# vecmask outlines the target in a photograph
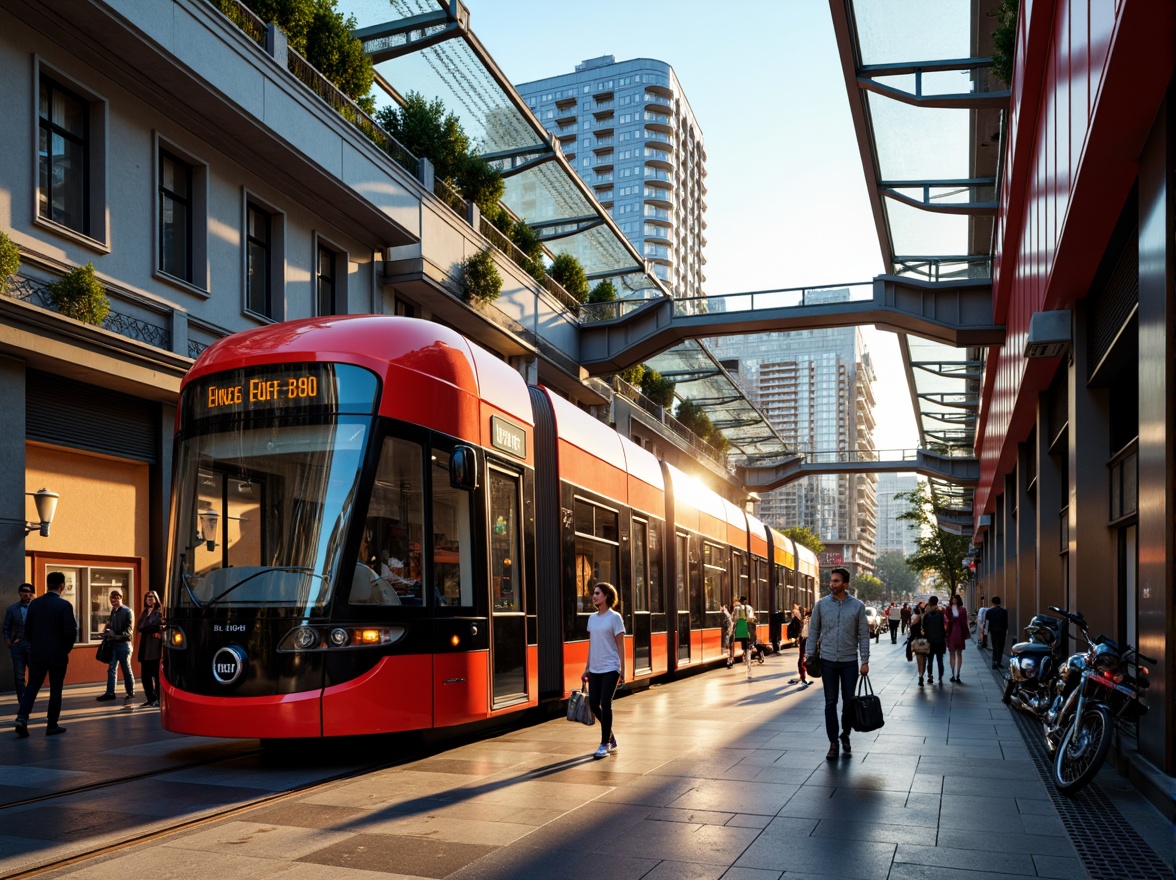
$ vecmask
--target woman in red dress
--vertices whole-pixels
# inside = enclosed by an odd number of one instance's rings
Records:
[[[950,609],[945,615],[947,627],[947,639],[946,643],[949,654],[949,663],[952,675],[949,681],[957,683],[961,681],[960,674],[962,670],[963,652],[970,634],[970,627],[968,615],[960,595],[956,594],[951,597]]]

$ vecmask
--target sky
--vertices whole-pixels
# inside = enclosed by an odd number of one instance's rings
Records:
[[[583,60],[611,53],[619,61],[637,57],[655,58],[672,65],[703,133],[707,156],[707,294],[719,294],[766,289],[864,282],[885,271],[869,199],[827,0],[788,0],[763,4],[663,0],[659,3],[612,0],[573,3],[566,0],[539,4],[508,0],[463,0],[470,12],[470,27],[507,77],[517,83],[568,73]],[[917,433],[895,335],[869,327],[862,330],[877,373],[875,446],[880,449],[915,448]],[[371,6],[372,0],[340,0],[339,7]]]

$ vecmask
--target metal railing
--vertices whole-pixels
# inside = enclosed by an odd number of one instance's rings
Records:
[[[433,183],[433,191],[444,203],[463,219],[467,216],[467,201],[443,179],[435,176]]]
[[[167,327],[116,309],[112,307],[100,325],[104,329],[124,337],[148,344],[157,348],[170,351],[171,347],[171,330]],[[2,293],[7,296],[60,314],[47,290],[49,282],[17,274],[9,283]]]

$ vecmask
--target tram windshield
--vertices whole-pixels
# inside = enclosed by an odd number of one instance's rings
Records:
[[[261,364],[204,375],[186,386],[180,399],[180,431],[176,448],[168,602],[173,610],[210,606],[272,608],[304,616],[323,614],[333,593],[374,415],[379,386],[376,375],[357,366],[322,362]]]
[[[278,606],[298,609],[305,615],[320,613],[330,599],[357,488],[370,421],[354,417],[341,417],[318,424],[242,426],[230,431],[201,434],[185,438],[178,447],[173,572],[177,576],[169,596],[173,606]]]

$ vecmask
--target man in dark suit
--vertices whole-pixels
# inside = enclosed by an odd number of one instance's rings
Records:
[[[30,645],[29,681],[19,707],[15,723],[16,734],[21,737],[28,737],[27,723],[33,705],[47,674],[50,682],[46,735],[63,734],[66,729],[58,724],[61,710],[63,686],[70,653],[76,641],[77,624],[72,605],[60,595],[66,583],[63,572],[50,572],[47,577],[47,592],[30,603],[25,620],[25,633]]]
[[[9,606],[6,610],[3,623],[3,633],[6,644],[10,651],[13,666],[15,693],[18,705],[25,691],[29,658],[29,645],[24,630],[28,607],[34,596],[33,584],[23,583],[18,587],[19,601]]]
[[[985,620],[991,640],[992,647],[993,669],[1002,669],[1003,653],[1008,630],[1008,611],[1001,606],[1001,600],[999,596],[993,596],[991,600],[991,606],[986,613]]]

